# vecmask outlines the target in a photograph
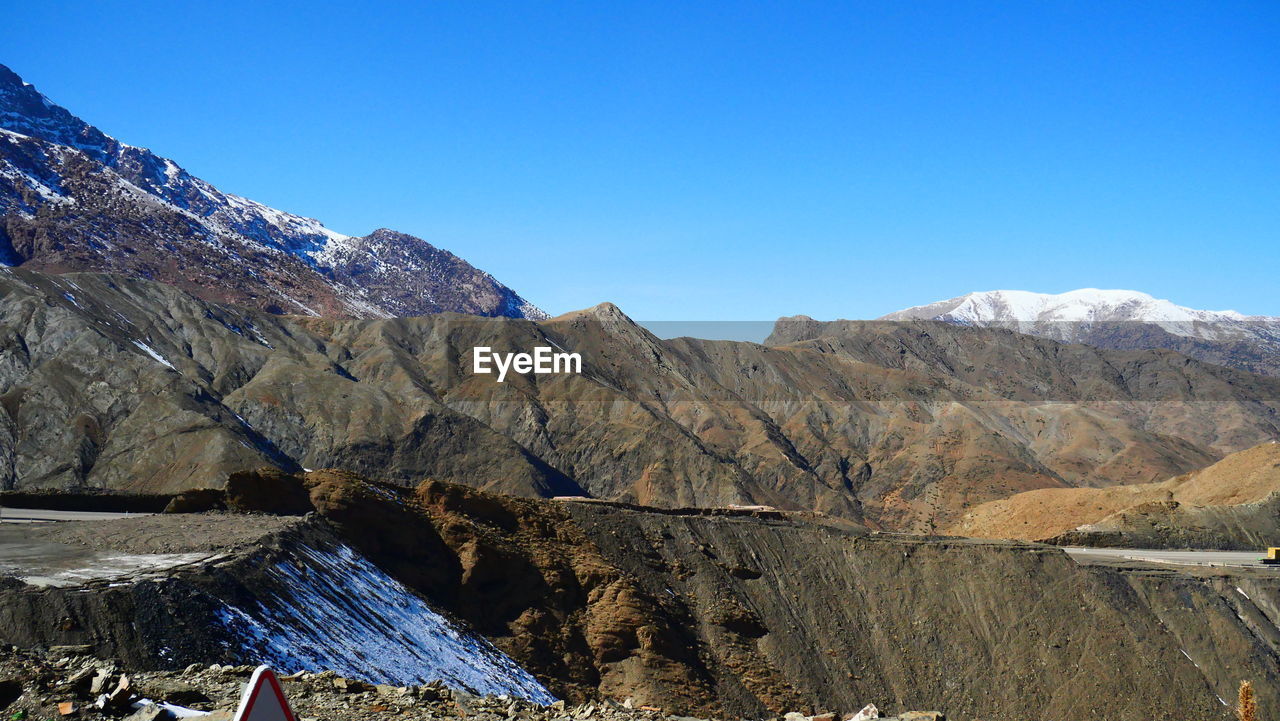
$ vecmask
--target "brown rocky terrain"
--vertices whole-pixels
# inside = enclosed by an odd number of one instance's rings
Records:
[[[26,647],[83,644],[131,669],[182,669],[193,663],[249,663],[256,646],[229,645],[204,616],[212,599],[250,609],[281,592],[263,574],[283,559],[302,562],[330,533],[464,625],[483,634],[557,695],[575,703],[607,698],[684,714],[765,718],[786,712],[852,711],[869,702],[886,709],[945,708],[953,718],[1147,718],[1156,711],[1226,719],[1226,699],[1242,677],[1255,681],[1264,709],[1280,701],[1280,635],[1274,620],[1280,604],[1280,578],[1267,571],[1195,571],[1079,565],[1057,549],[1035,545],[871,534],[848,521],[794,512],[650,509],[603,502],[519,499],[431,481],[414,490],[364,481],[344,472],[321,471],[299,476],[270,471],[256,479],[237,475],[223,498],[204,501],[242,508],[288,497],[318,513],[272,531],[263,545],[220,544],[221,558],[122,583],[106,579],[79,587],[34,589],[10,583],[0,590],[0,641]],[[189,518],[246,529],[262,516],[230,514],[127,519],[128,524],[168,526],[190,545]],[[309,623],[335,632],[359,619],[314,607]],[[113,546],[133,552],[166,549],[159,533],[140,548],[116,524]],[[93,528],[57,530],[63,543],[93,543]]]
[[[1280,444],[1268,443],[1229,455],[1210,466],[1157,483],[1098,488],[1049,489],[1025,492],[973,508],[947,530],[951,533],[973,537],[1039,540],[1055,538],[1100,539],[1103,532],[1114,537],[1108,545],[1126,545],[1119,540],[1128,537],[1128,544],[1140,547],[1188,546],[1230,548],[1252,548],[1267,545],[1280,531],[1280,518],[1274,514],[1275,503],[1267,499],[1280,490]],[[1156,526],[1169,528],[1161,539]],[[1088,526],[1088,532],[1074,534],[1070,532]],[[1199,541],[1190,537],[1199,534]]]
[[[205,712],[207,721],[230,721],[253,667],[215,664],[207,666],[194,664],[180,671],[123,672],[116,662],[87,656],[83,647],[60,647],[43,653],[0,649],[0,711],[23,719],[65,716],[104,720],[124,717],[132,721],[171,721],[174,717],[168,704],[182,708],[184,713]],[[561,700],[545,706],[500,696],[478,696],[437,683],[411,686],[373,685],[326,671],[318,673],[302,672],[281,677],[282,689],[294,714],[307,721],[347,721],[355,716],[367,718],[390,717],[426,721],[432,719],[472,719],[480,721],[697,721],[665,713],[661,709],[634,704],[631,700],[590,702],[572,706]],[[884,721],[945,721],[943,713],[905,711]],[[111,704],[99,706],[93,686],[107,690],[126,687]],[[834,721],[843,715],[830,713],[813,716],[790,712],[786,721]]]
[[[803,337],[787,338],[786,322],[770,345],[690,339],[659,340],[609,304],[541,322],[441,314],[417,318],[346,320],[278,316],[206,302],[164,284],[93,274],[44,275],[13,269],[0,272],[0,487],[23,489],[83,487],[166,493],[224,485],[230,473],[269,465],[284,469],[339,467],[404,485],[431,478],[527,496],[576,495],[670,507],[757,504],[834,514],[884,528],[923,531],[944,527],[972,506],[1026,490],[1151,482],[1186,472],[1280,435],[1280,381],[1202,363],[1165,351],[1104,351],[989,329],[960,328],[942,323],[807,325]],[[582,375],[515,376],[504,382],[470,372],[475,345],[504,351],[556,346],[583,354]]]
[[[1107,516],[1097,521],[1068,530],[1044,541],[1060,545],[1154,549],[1165,548],[1255,550],[1261,555],[1264,549],[1275,544],[1280,536],[1280,492],[1276,492],[1261,501],[1231,505],[1197,506],[1172,501],[1152,502],[1135,505]]]

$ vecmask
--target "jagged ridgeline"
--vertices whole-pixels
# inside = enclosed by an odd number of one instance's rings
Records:
[[[47,275],[12,268],[0,272],[0,483],[20,489],[89,487],[164,493],[222,485],[231,472],[267,466],[288,469],[337,467],[408,486],[430,477],[523,496],[585,495],[667,507],[754,504],[821,511],[884,528],[926,531],[943,528],[972,505],[1027,490],[1164,480],[1276,437],[1280,380],[1200,362],[1169,351],[1108,351],[994,329],[935,323],[782,323],[768,345],[684,338],[661,341],[609,304],[539,322],[447,314],[397,319],[333,319],[277,315],[213,303],[166,284],[98,274]],[[504,382],[470,372],[476,346],[507,350],[553,347],[581,354],[582,373],[511,376]]]
[[[358,317],[391,317],[449,311],[478,315],[541,318],[546,314],[489,275],[449,252],[415,237],[382,228],[359,238],[336,233],[315,220],[290,214],[223,191],[192,175],[171,160],[113,138],[54,103],[7,68],[0,65],[0,264],[47,271],[104,271],[168,282],[200,297],[249,306],[274,313]]]

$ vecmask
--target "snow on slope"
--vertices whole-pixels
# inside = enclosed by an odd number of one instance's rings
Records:
[[[321,549],[302,546],[267,572],[281,587],[273,597],[235,605],[225,603],[219,614],[224,627],[241,647],[237,653],[245,664],[265,663],[282,672],[333,670],[342,676],[395,685],[421,684],[435,680],[479,694],[505,694],[547,705],[557,699],[514,661],[483,638],[464,631],[430,608],[428,604],[347,546],[340,544]]]
[[[67,174],[88,174],[104,185],[78,200],[100,201],[116,195],[120,203],[150,212],[143,225],[164,228],[165,236],[137,257],[141,276],[173,283],[175,278],[154,276],[154,267],[171,261],[172,244],[205,243],[214,250],[177,275],[198,287],[225,288],[229,279],[249,298],[274,297],[284,311],[317,315],[325,310],[296,297],[298,288],[328,288],[339,312],[360,317],[392,317],[445,311],[542,319],[548,316],[484,272],[421,239],[403,234],[379,233],[363,238],[336,233],[316,220],[281,211],[221,190],[190,174],[174,161],[115,139],[56,104],[4,66],[0,69],[0,214],[41,224],[41,210],[50,206],[77,207],[77,198],[66,192],[63,181]],[[80,207],[84,222],[75,225],[76,212],[58,213],[59,221],[87,231],[88,238],[61,228],[42,227],[26,236],[56,235],[75,246],[93,250],[70,259],[65,252],[50,263],[61,270],[128,272],[138,239],[129,216],[113,234],[112,224],[120,219],[95,207]],[[8,242],[0,235],[0,265],[20,265],[25,259]],[[163,219],[181,216],[186,227],[178,233]],[[134,241],[124,250],[114,247],[120,238]],[[191,266],[221,266],[209,273]],[[147,260],[148,249],[162,257]]]
[[[1138,291],[1081,289],[1056,295],[1012,290],[977,292],[927,305],[918,306],[884,316],[882,320],[937,320],[969,325],[1009,327],[1018,331],[1064,340],[1074,340],[1092,325],[1102,323],[1146,323],[1156,325],[1175,335],[1211,340],[1262,340],[1269,343],[1280,342],[1280,318],[1261,316],[1246,316],[1235,311],[1211,311],[1191,309]]]

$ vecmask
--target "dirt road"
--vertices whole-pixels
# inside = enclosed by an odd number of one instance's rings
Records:
[[[154,515],[145,513],[128,513],[81,511],[69,511],[38,509],[12,508],[0,508],[0,523],[37,523],[59,521],[97,521],[131,517]]]
[[[1280,566],[1262,564],[1260,560],[1265,556],[1265,551],[1223,551],[1203,550],[1191,551],[1065,547],[1063,550],[1079,563],[1084,565],[1101,562],[1123,560],[1186,566],[1209,566],[1274,569],[1280,573]]]

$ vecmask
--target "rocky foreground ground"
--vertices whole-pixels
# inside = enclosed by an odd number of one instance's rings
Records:
[[[62,718],[89,721],[166,721],[186,717],[212,721],[228,721],[232,718],[243,690],[254,669],[250,666],[194,665],[180,671],[125,672],[116,661],[94,658],[79,648],[56,648],[46,652],[6,648],[0,649],[0,713],[10,721],[55,721]],[[436,683],[405,687],[368,684],[330,672],[302,673],[280,676],[285,694],[299,721],[350,721],[354,719],[464,719],[484,721],[699,721],[688,717],[667,714],[659,708],[605,700],[573,706],[560,701],[546,707],[503,696],[480,697]],[[856,713],[784,714],[772,721],[864,721],[880,716],[872,705]],[[946,721],[940,712],[905,712],[891,719],[895,721]]]

